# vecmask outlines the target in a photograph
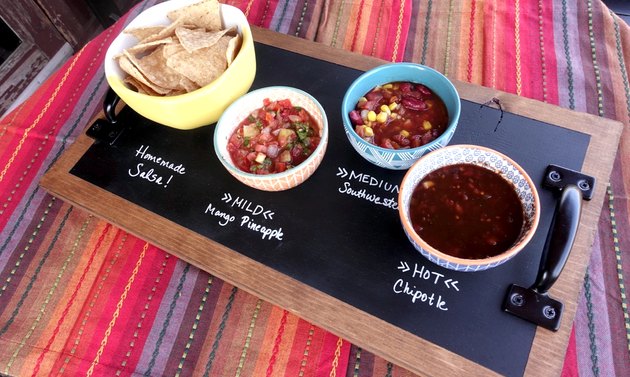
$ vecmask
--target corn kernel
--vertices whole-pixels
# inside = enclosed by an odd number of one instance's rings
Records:
[[[388,105],[382,104],[380,108],[381,112],[384,112],[388,114],[391,114],[391,110]]]
[[[425,120],[423,122],[423,127],[425,130],[429,130],[432,129],[432,125],[429,121]]]
[[[367,119],[370,121],[375,121],[377,116],[376,117],[376,113],[373,111],[369,111],[367,115]]]
[[[393,102],[388,105],[390,106],[388,106],[391,111],[395,110],[398,106],[399,105],[395,102]]]
[[[410,133],[406,130],[402,130],[400,133],[400,135],[406,138],[409,137]]]
[[[386,89],[390,89],[394,86],[390,83],[383,85],[382,88]]]
[[[376,121],[380,123],[384,123],[386,122],[388,118],[388,114],[385,112],[380,112],[376,117]]]
[[[374,136],[374,133],[372,128],[367,126],[364,129],[364,134],[366,137],[370,137]]]
[[[362,103],[367,102],[367,98],[365,97],[360,97],[358,101],[360,103]]]

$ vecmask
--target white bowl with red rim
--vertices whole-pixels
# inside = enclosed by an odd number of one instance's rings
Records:
[[[540,214],[540,201],[536,187],[534,183],[525,170],[509,157],[495,150],[485,147],[473,145],[450,145],[430,153],[419,159],[406,173],[401,184],[398,200],[399,214],[404,231],[412,245],[425,257],[432,262],[442,267],[453,270],[466,272],[486,270],[501,265],[514,257],[527,245],[534,235],[539,222]],[[497,255],[481,259],[471,259],[454,257],[439,250],[427,243],[414,229],[410,216],[410,207],[412,195],[416,187],[428,174],[446,166],[456,164],[470,164],[480,166],[497,174],[508,182],[517,194],[523,211],[523,224],[519,235],[515,242],[505,251]],[[458,237],[453,231],[452,237]]]

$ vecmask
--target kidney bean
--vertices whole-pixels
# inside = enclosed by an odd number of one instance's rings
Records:
[[[363,125],[364,123],[359,111],[355,110],[353,110],[349,113],[349,117],[353,125]]]
[[[418,135],[413,135],[411,138],[411,147],[414,148],[418,147],[422,145],[423,145],[422,139],[422,135],[416,134]]]
[[[430,143],[434,138],[432,134],[430,133],[424,133],[426,134],[422,135],[421,142],[422,140],[422,145],[424,145]]]
[[[387,138],[383,140],[381,144],[381,147],[386,148],[393,149],[397,149],[394,147],[394,143],[389,139]]]
[[[392,137],[392,140],[399,144],[403,147],[407,147],[410,145],[411,141],[407,138],[402,135],[398,134]]]
[[[415,98],[406,96],[404,96],[401,102],[401,104],[411,110],[421,111],[422,110],[426,110],[428,107],[425,102],[420,99]]]
[[[425,86],[421,84],[417,84],[416,86],[416,90],[421,93],[424,97],[427,97],[431,95],[432,94],[430,90]]]
[[[400,90],[403,92],[410,92],[412,89],[412,84],[409,82],[402,82],[400,85]]]
[[[381,92],[377,91],[372,91],[366,94],[366,98],[368,101],[372,101],[376,102],[380,101],[383,97],[383,95]]]

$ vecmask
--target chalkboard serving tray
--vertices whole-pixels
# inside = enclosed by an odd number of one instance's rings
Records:
[[[471,143],[490,147],[507,154],[524,167],[539,187],[543,210],[537,234],[520,256],[497,268],[485,272],[463,273],[442,269],[420,256],[406,240],[394,205],[404,172],[386,170],[373,166],[355,153],[343,133],[339,109],[344,90],[361,72],[384,62],[263,30],[255,29],[258,69],[253,88],[275,85],[295,86],[315,95],[328,113],[331,139],[323,163],[312,177],[296,189],[275,193],[258,191],[240,184],[223,169],[212,150],[213,124],[190,131],[181,131],[152,123],[124,106],[118,117],[127,128],[114,145],[94,141],[83,134],[44,177],[40,184],[52,193],[138,235],[185,260],[421,375],[552,375],[560,372],[578,295],[621,131],[621,124],[457,81],[462,100],[462,117],[451,144]],[[597,183],[594,199],[584,203],[579,233],[566,268],[550,294],[565,303],[564,317],[558,333],[539,328],[500,310],[509,284],[530,285],[534,281],[556,198],[540,185],[548,164],[556,164],[594,176]],[[170,169],[154,162],[148,155],[170,162],[179,169]]]

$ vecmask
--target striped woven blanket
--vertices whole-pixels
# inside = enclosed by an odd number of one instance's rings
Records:
[[[54,197],[38,187],[38,181],[99,111],[107,86],[103,73],[103,59],[109,43],[138,12],[159,1],[145,0],[75,54],[25,102],[0,120],[0,374],[15,376],[56,375],[83,375],[342,376],[407,376],[411,373],[290,313],[257,298],[186,263],[135,236]],[[433,67],[450,77],[619,121],[630,127],[630,87],[627,64],[630,60],[630,28],[599,0],[434,0],[272,0],[226,0],[244,11],[250,24],[391,61],[413,61]],[[583,287],[562,374],[568,376],[630,376],[630,326],[624,280],[630,270],[630,135],[624,131]]]

